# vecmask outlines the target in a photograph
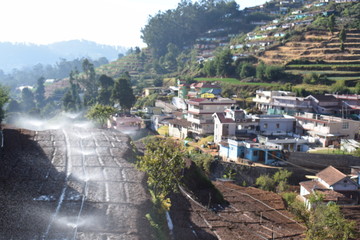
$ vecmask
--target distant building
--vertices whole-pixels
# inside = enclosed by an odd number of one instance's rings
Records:
[[[258,119],[255,119],[246,115],[244,111],[238,107],[232,106],[230,108],[226,108],[223,112],[214,113],[212,116],[214,120],[214,143],[218,143],[229,138],[235,138],[241,135],[252,134],[256,134],[258,127]]]
[[[144,88],[144,92],[143,94],[145,97],[155,93],[160,93],[162,91],[162,87],[151,87],[149,88]]]
[[[175,137],[180,139],[184,139],[188,137],[189,130],[187,130],[191,127],[191,123],[189,122],[185,119],[172,119],[168,121],[169,123],[169,136],[171,137]]]
[[[278,96],[291,96],[295,97],[296,95],[295,93],[287,91],[268,91],[258,90],[257,89],[255,98],[253,98],[253,102],[255,102],[256,106],[259,110],[266,111],[269,109],[271,104],[273,100],[273,97]]]
[[[199,98],[194,98],[196,99],[191,99],[187,101],[188,107],[187,120],[192,124],[189,130],[193,133],[197,135],[204,135],[213,134],[214,130],[214,123],[212,117],[213,113],[222,112],[227,108],[231,108],[230,107],[237,102],[228,98],[209,99]]]
[[[359,135],[360,122],[349,119],[345,119],[337,117],[330,116],[317,114],[313,113],[298,113],[295,117],[297,121],[296,132],[302,135],[307,134],[314,137],[317,137],[324,147],[331,145],[340,145],[341,138],[350,139],[357,139]]]

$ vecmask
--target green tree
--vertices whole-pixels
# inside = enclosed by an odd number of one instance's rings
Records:
[[[111,97],[112,101],[119,104],[124,111],[127,111],[131,109],[131,108],[134,104],[136,100],[135,95],[134,97],[133,91],[130,85],[128,80],[124,78],[119,78],[121,79],[116,80],[112,91],[112,95]]]
[[[23,88],[22,93],[22,102],[21,104],[23,111],[28,112],[33,108],[35,107],[34,96],[33,92],[28,88],[26,87],[27,88]]]
[[[233,61],[233,56],[230,50],[231,49],[227,49],[222,51],[217,55],[216,55],[214,60],[215,62],[216,74],[219,76],[224,77],[231,76],[229,75],[233,74],[233,69],[232,65]]]
[[[106,123],[107,119],[109,119],[112,114],[116,113],[116,109],[114,107],[102,105],[100,104],[96,104],[92,106],[91,106],[86,115],[87,118],[95,122],[101,126],[99,127],[104,127],[104,126]]]
[[[95,103],[97,97],[98,89],[98,80],[97,82],[94,66],[88,59],[84,59],[82,66],[84,74],[82,78],[79,78],[80,83],[82,84],[85,90],[84,99],[84,103],[86,106],[90,106],[91,104]]]
[[[341,212],[339,207],[334,203],[330,203],[326,205],[320,203],[315,209],[311,210],[309,217],[308,229],[306,233],[306,239],[311,240],[345,240],[355,237],[356,225],[355,221],[349,221],[345,219]]]
[[[19,103],[15,99],[11,99],[7,107],[7,112],[21,112],[21,107]]]
[[[177,68],[177,56],[179,55],[179,51],[178,47],[174,44],[173,43],[169,43],[167,46],[167,52],[164,58],[164,64],[163,64],[165,69],[170,72],[175,71]]]
[[[63,109],[67,112],[76,112],[81,110],[81,100],[79,95],[80,87],[79,85],[75,83],[74,74],[74,72],[71,72],[70,75],[70,89],[67,90],[62,99],[63,105]]]
[[[276,185],[276,191],[278,192],[282,192],[286,191],[289,187],[288,183],[288,179],[292,174],[293,173],[285,169],[280,169],[280,170],[276,172],[273,176],[273,179]]]
[[[114,81],[112,78],[105,75],[101,75],[99,79],[100,86],[98,98],[98,103],[105,105],[112,105],[111,96],[112,90],[114,86]]]
[[[273,178],[266,174],[267,175],[262,175],[256,179],[256,180],[255,184],[259,186],[259,188],[260,188],[266,191],[275,191],[276,187],[275,182]]]
[[[355,93],[356,94],[360,94],[360,81],[358,81],[355,86],[355,91],[354,89]]]
[[[211,77],[215,76],[216,74],[216,72],[215,61],[211,60],[207,60],[209,61],[206,61],[203,68],[203,72],[204,72],[206,76]]]
[[[44,84],[45,82],[45,78],[41,77],[37,80],[37,87],[35,91],[35,98],[37,105],[38,108],[42,108],[45,104],[45,88]]]
[[[262,175],[256,179],[256,185],[257,185],[262,189],[268,191],[273,191],[282,192],[288,189],[288,179],[291,175],[292,173],[287,170],[283,169],[278,170],[271,178],[269,175]]]
[[[256,69],[251,63],[246,62],[242,64],[241,64],[240,77],[241,78],[251,77],[256,75]]]
[[[346,40],[346,32],[345,28],[342,28],[340,32],[339,33],[340,46],[340,50],[343,51],[345,50],[344,44]]]
[[[335,24],[335,15],[333,14],[329,16],[328,19],[327,25],[328,29],[331,33],[332,34],[333,34],[336,22]]]
[[[193,153],[191,154],[190,155],[190,159],[195,162],[196,165],[203,170],[206,174],[210,174],[210,166],[213,160],[213,156],[211,154],[199,153]]]
[[[144,156],[140,157],[137,166],[139,169],[147,173],[148,177],[147,181],[149,186],[153,191],[155,195],[162,199],[163,199],[170,193],[178,189],[178,185],[181,180],[182,176],[182,170],[185,166],[185,160],[186,152],[183,146],[179,143],[174,140],[170,139],[156,138],[152,138],[147,140],[146,144],[146,148]]]
[[[69,89],[65,94],[62,99],[63,108],[65,112],[75,112],[76,110],[74,99],[73,100],[71,92]]]
[[[265,66],[264,62],[261,61],[257,66],[256,69],[256,78],[261,79],[259,80],[264,80],[266,79],[265,74],[266,64]]]
[[[264,75],[266,80],[269,81],[278,81],[282,79],[284,75],[284,68],[280,66],[273,65],[269,65],[265,67],[265,70]]]
[[[345,82],[345,81],[340,80],[338,81],[331,86],[331,92],[336,93],[340,93],[338,94],[344,93],[348,93],[349,91],[350,90],[346,87]]]
[[[0,85],[0,123],[1,124],[4,118],[5,116],[4,106],[9,100],[9,90],[5,87]],[[0,129],[1,127],[1,125],[0,125]]]

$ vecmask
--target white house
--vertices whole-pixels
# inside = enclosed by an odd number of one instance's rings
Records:
[[[344,174],[332,166],[329,166],[315,175],[313,180],[308,181],[300,182],[300,195],[309,208],[311,208],[308,201],[310,194],[322,194],[324,198],[324,202],[334,201],[340,204],[353,204],[358,201],[358,191],[359,185],[348,176]]]
[[[244,111],[238,107],[232,106],[224,110],[224,112],[218,113],[214,113],[212,116],[214,120],[214,143],[218,143],[223,140],[230,138],[236,137],[238,134],[242,134],[255,133],[258,126],[258,120],[246,115]]]
[[[253,102],[255,102],[256,106],[259,110],[263,110],[266,111],[269,109],[270,103],[274,102],[273,101],[273,97],[278,96],[291,96],[295,97],[296,95],[295,93],[287,91],[268,91],[258,90],[257,89],[255,98],[253,98]]]

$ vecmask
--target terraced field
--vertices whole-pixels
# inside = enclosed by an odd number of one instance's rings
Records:
[[[306,33],[302,41],[291,41],[267,51],[259,58],[267,64],[286,64],[293,60],[302,60],[305,64],[298,64],[292,63],[286,66],[287,71],[297,74],[304,74],[308,72],[313,72],[320,73],[329,77],[333,77],[333,80],[356,80],[360,80],[360,30],[349,30],[346,36],[346,40],[344,45],[345,49],[344,51],[340,51],[340,41],[338,37],[339,32],[334,32],[333,36],[328,31],[312,31]]]

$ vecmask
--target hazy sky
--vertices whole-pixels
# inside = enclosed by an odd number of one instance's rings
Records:
[[[40,44],[46,44],[65,40],[82,39],[93,41],[103,44],[124,46],[126,47],[145,46],[140,37],[140,31],[147,23],[149,15],[153,16],[160,10],[175,9],[180,0],[1,0],[0,5],[0,42],[10,41],[11,42],[26,42]],[[241,8],[258,5],[263,3],[267,0],[236,0]]]

